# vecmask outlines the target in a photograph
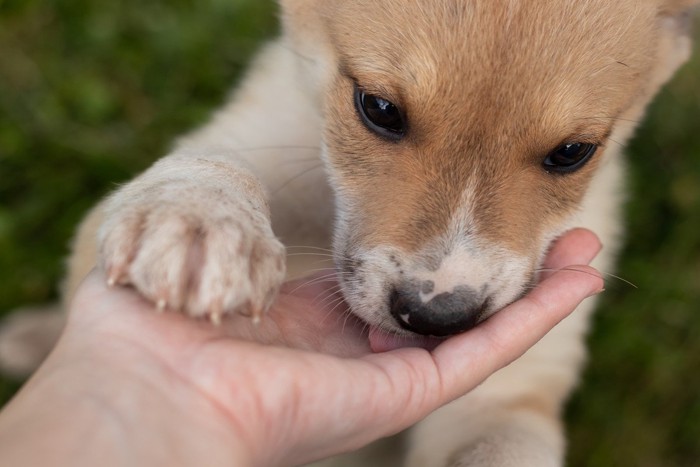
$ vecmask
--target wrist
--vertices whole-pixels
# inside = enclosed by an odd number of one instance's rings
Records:
[[[127,466],[147,465],[194,466],[201,464],[235,466],[253,465],[252,452],[231,422],[211,400],[179,378],[144,350],[110,338],[101,343],[73,336],[69,328],[49,358],[0,416],[0,451],[5,459],[17,460],[12,465],[38,465],[49,462],[53,465],[78,466],[82,465]]]

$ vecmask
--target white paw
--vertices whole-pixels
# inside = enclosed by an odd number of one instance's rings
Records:
[[[561,448],[556,441],[541,438],[536,435],[525,430],[516,429],[506,426],[501,433],[496,432],[483,436],[460,450],[446,464],[451,467],[560,467],[563,465]]]
[[[225,186],[205,180],[179,180],[145,184],[136,180],[108,200],[105,220],[99,232],[100,263],[111,284],[132,285],[144,296],[155,303],[160,310],[165,308],[183,311],[192,316],[208,316],[217,323],[225,313],[237,312],[257,318],[270,306],[285,276],[285,249],[272,232],[265,203],[249,181],[237,187]]]

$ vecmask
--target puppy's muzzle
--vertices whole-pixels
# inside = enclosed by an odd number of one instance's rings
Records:
[[[421,284],[414,282],[406,282],[401,284],[392,291],[389,304],[392,316],[402,328],[419,334],[440,337],[460,333],[472,328],[480,321],[489,299],[483,300],[474,289],[464,285],[456,287],[450,292],[446,292],[435,295],[427,301],[423,298],[432,291],[433,284],[428,281]]]

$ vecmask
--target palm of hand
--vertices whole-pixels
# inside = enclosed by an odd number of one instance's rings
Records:
[[[432,352],[412,347],[381,354],[371,354],[361,325],[317,302],[325,286],[288,287],[258,328],[243,317],[233,317],[220,328],[173,313],[159,314],[146,302],[127,289],[108,289],[99,273],[90,276],[77,294],[66,332],[88,348],[107,348],[111,359],[136,374],[162,375],[149,383],[158,391],[169,392],[168,384],[182,385],[190,389],[186,394],[208,401],[229,425],[231,433],[253,451],[251,455],[265,464],[306,462],[351,449],[406,428],[437,408],[471,389],[496,370],[519,356],[576,306],[582,298],[600,289],[600,278],[595,274],[567,274],[565,270],[551,276],[529,295],[475,329],[445,342]],[[571,264],[588,263],[598,242],[589,232],[577,231],[555,247],[546,266],[555,270]],[[231,339],[232,330],[243,339]],[[259,342],[286,345],[264,345]]]

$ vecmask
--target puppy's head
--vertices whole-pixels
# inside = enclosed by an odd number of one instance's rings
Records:
[[[383,330],[441,336],[466,330],[523,294],[527,290],[551,240],[568,227],[586,193],[588,184],[632,129],[650,98],[689,54],[685,14],[691,1],[653,0],[593,0],[571,1],[509,0],[301,0],[287,0],[284,4],[287,30],[300,54],[305,56],[310,76],[323,91],[319,101],[325,116],[324,153],[339,207],[335,249],[343,290],[354,312],[368,323]]]

